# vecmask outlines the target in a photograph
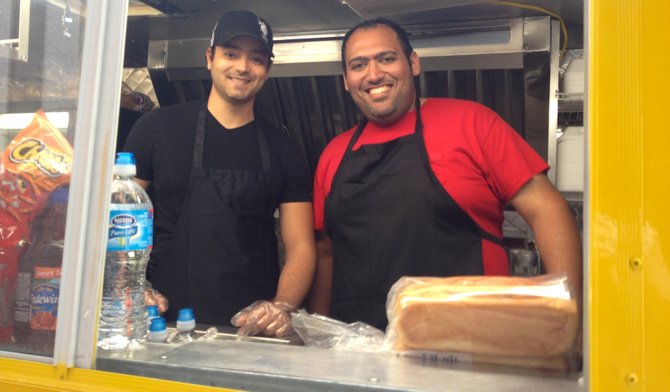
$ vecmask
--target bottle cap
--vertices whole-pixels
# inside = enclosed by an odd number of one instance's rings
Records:
[[[132,177],[136,175],[136,168],[135,159],[133,153],[125,152],[120,152],[122,153],[117,153],[117,155],[113,169],[113,173],[116,175],[126,176],[130,176]]]
[[[158,308],[158,306],[154,305],[151,305],[147,306],[147,315],[150,319],[155,317],[159,317],[160,315]]]
[[[190,308],[183,308],[179,310],[177,320],[180,321],[189,321],[194,320],[194,314],[192,309]]]
[[[166,330],[166,321],[164,318],[160,317],[156,317],[151,320],[151,323],[149,329],[150,331],[155,332]]]
[[[116,154],[116,159],[115,164],[118,165],[135,165],[135,161],[134,154],[130,152],[120,152]]]
[[[176,325],[176,329],[181,332],[185,332],[193,330],[195,327],[195,321],[193,311],[191,308],[183,308],[179,310]]]

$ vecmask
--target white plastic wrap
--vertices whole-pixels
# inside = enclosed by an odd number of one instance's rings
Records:
[[[382,350],[385,337],[384,332],[360,321],[349,324],[317,314],[309,314],[303,310],[300,311],[292,314],[292,319],[293,329],[307,346],[347,351],[368,352],[378,352]]]

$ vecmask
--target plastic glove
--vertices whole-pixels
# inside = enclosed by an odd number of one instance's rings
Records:
[[[297,308],[287,302],[277,301],[272,302],[264,300],[260,300],[253,303],[240,311],[232,317],[231,322],[232,325],[239,327],[237,334],[240,336],[255,335],[262,333],[269,336],[283,336],[292,331],[291,324],[291,317],[290,312]]]
[[[152,287],[149,281],[145,281],[145,287],[144,291],[145,305],[149,306],[154,305],[158,306],[159,313],[164,313],[168,309],[169,303],[168,299],[163,295]]]

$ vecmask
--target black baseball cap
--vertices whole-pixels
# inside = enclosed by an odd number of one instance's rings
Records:
[[[270,25],[264,20],[250,11],[239,10],[241,11],[231,11],[224,14],[220,17],[212,32],[210,46],[224,45],[233,38],[240,36],[247,36],[258,39],[263,45],[270,57],[274,57],[272,50],[273,48],[273,37]]]

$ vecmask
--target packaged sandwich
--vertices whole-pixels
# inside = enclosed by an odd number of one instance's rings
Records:
[[[42,110],[37,110],[30,124],[16,135],[10,142],[2,154],[2,165],[0,169],[0,206],[18,220],[28,224],[42,209],[51,192],[55,189],[69,183],[72,165],[73,151],[71,146],[58,129],[51,124]]]
[[[531,278],[521,277],[473,276],[438,278],[428,277],[424,278],[402,277],[390,290],[387,303],[387,313],[389,321],[385,344],[391,351],[403,353],[418,352],[467,354],[472,361],[555,369],[566,369],[569,363],[567,359],[574,349],[579,319],[577,303],[571,294],[565,275],[546,275]]]

